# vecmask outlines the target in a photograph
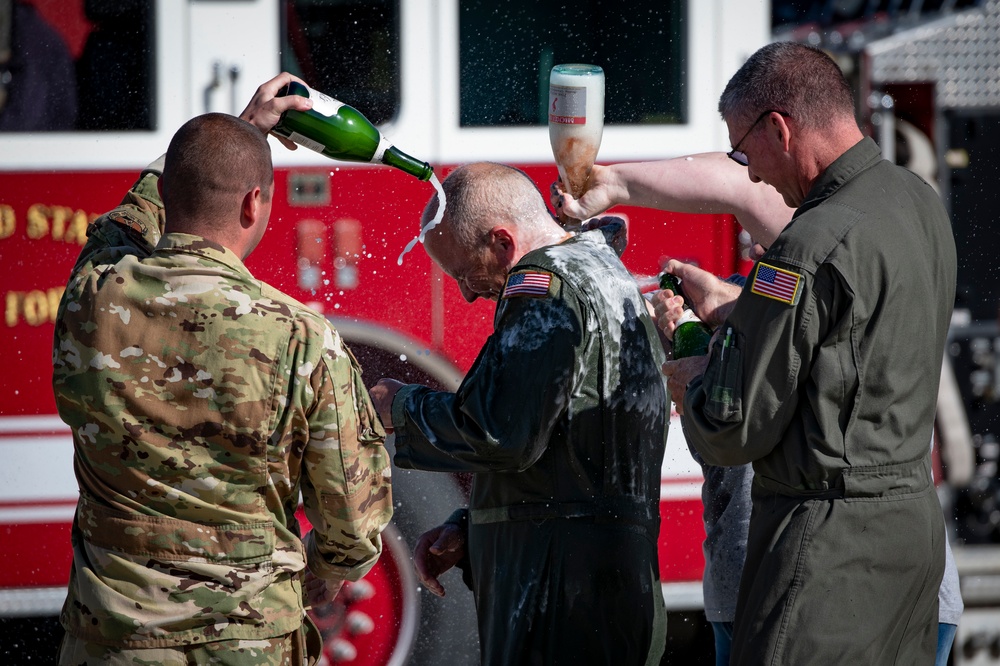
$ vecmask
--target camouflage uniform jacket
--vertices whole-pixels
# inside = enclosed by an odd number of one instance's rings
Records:
[[[194,235],[170,233],[160,236],[164,214],[156,189],[157,171],[147,170],[117,209],[96,220],[71,276],[58,312],[54,345],[54,390],[60,416],[72,429],[80,497],[73,529],[74,564],[61,622],[68,632],[85,641],[130,648],[165,647],[218,640],[272,638],[298,629],[304,616],[300,576],[306,564],[320,578],[357,580],[371,568],[381,553],[381,532],[391,516],[390,470],[383,430],[371,406],[356,360],[326,319],[253,277],[232,251]],[[301,493],[313,531],[302,541],[294,514]]]

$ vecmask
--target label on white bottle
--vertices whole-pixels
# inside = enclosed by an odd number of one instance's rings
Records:
[[[550,140],[561,183],[571,195],[578,198],[585,192],[592,168],[601,143],[604,115],[604,71],[597,66],[571,63],[553,66],[550,76],[549,122],[548,126]]]
[[[345,104],[323,93],[311,88],[307,87],[309,93],[309,97],[313,102],[313,106],[312,110],[325,116],[330,117],[336,115],[338,111]]]
[[[574,125],[587,123],[587,87],[582,87],[555,85],[550,84],[549,123],[568,124]]]

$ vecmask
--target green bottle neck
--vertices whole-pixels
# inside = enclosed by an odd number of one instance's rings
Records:
[[[381,161],[384,164],[399,169],[423,181],[429,180],[433,174],[433,168],[427,163],[419,160],[405,153],[393,146],[385,150]]]
[[[659,278],[659,283],[660,289],[668,289],[674,292],[675,295],[679,295],[679,281],[677,277],[669,273],[662,273]]]
[[[680,287],[680,280],[675,275],[668,273],[664,273],[660,275],[659,282],[660,289],[665,290],[669,290],[673,292],[675,296],[683,296]],[[686,299],[682,306],[685,311],[692,311]]]

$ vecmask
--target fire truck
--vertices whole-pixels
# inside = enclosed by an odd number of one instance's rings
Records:
[[[718,93],[746,56],[771,39],[792,39],[820,46],[834,55],[856,88],[860,123],[887,155],[937,186],[951,214],[960,255],[958,291],[937,416],[939,490],[959,568],[965,607],[951,662],[968,666],[1000,664],[1000,339],[997,324],[1000,284],[994,263],[1000,241],[991,167],[1000,139],[1000,0],[939,2],[682,0],[620,3],[450,0],[0,0],[0,362],[0,563],[0,649],[7,663],[51,661],[61,634],[56,620],[70,570],[69,532],[76,501],[70,432],[57,417],[51,391],[51,342],[56,305],[90,221],[116,204],[144,166],[164,152],[171,135],[186,119],[209,110],[238,114],[259,84],[285,69],[364,112],[397,146],[432,163],[439,178],[466,161],[494,160],[522,167],[544,192],[556,178],[546,126],[547,72],[560,61],[601,64],[607,75],[606,125],[598,162],[642,161],[728,147],[726,131],[715,110]],[[329,316],[361,360],[369,384],[383,375],[451,390],[457,386],[492,327],[492,303],[468,304],[419,248],[396,262],[434,188],[387,167],[339,163],[273,142],[276,188],[270,231],[247,264],[256,276]],[[471,596],[454,573],[444,577],[449,595],[441,600],[419,588],[409,555],[418,534],[439,523],[466,500],[469,478],[394,470],[395,513],[378,567],[315,618],[324,631],[330,664],[477,663],[477,640]],[[670,612],[666,663],[711,664],[711,633],[701,613],[701,475],[674,424],[662,469],[660,559],[664,598]],[[635,274],[654,275],[668,256],[691,260],[720,275],[746,271],[741,230],[732,217],[682,215],[623,207],[631,243],[623,259]]]
[[[176,127],[207,110],[238,114],[259,84],[285,69],[362,111],[400,148],[433,164],[439,179],[459,164],[482,159],[523,168],[545,192],[557,176],[546,131],[547,73],[561,61],[602,65],[607,77],[606,121],[599,163],[651,160],[730,147],[714,105],[728,78],[751,52],[771,39],[793,39],[823,47],[833,54],[856,87],[860,122],[889,156],[938,187],[953,219],[960,256],[958,295],[937,420],[940,490],[958,563],[966,607],[951,661],[968,666],[1000,663],[1000,333],[997,328],[997,204],[987,193],[1000,135],[1000,1],[943,1],[632,0],[627,4],[596,0],[567,3],[519,0],[0,0],[0,368],[0,650],[8,663],[52,661],[61,635],[56,619],[65,595],[70,559],[69,533],[77,496],[70,433],[57,416],[50,385],[53,320],[66,278],[93,219],[116,205],[143,167],[163,153]],[[247,264],[253,274],[328,316],[363,363],[366,383],[388,376],[445,389],[456,388],[491,329],[493,304],[467,302],[418,247],[399,266],[395,260],[415,232],[432,187],[387,167],[333,162],[304,149],[289,151],[274,140],[275,194],[270,230]],[[395,515],[377,568],[314,617],[323,629],[330,664],[477,663],[478,651],[472,599],[456,574],[446,574],[444,600],[423,591],[413,575],[410,554],[415,538],[466,502],[469,478],[394,469]],[[701,476],[674,421],[662,470],[659,554],[669,633],[665,663],[712,664],[711,632],[701,613]],[[623,259],[635,274],[656,275],[667,256],[690,260],[719,275],[747,271],[745,237],[732,217],[681,215],[620,206],[631,240]]]
[[[522,167],[544,192],[557,177],[547,133],[548,76],[553,64],[585,61],[603,66],[607,79],[605,127],[598,162],[648,160],[727,148],[727,132],[715,109],[719,91],[745,58],[769,39],[769,3],[740,0],[635,0],[627,5],[603,0],[572,3],[464,0],[0,0],[0,304],[0,368],[0,649],[20,659],[52,660],[61,635],[56,619],[65,595],[71,556],[68,537],[77,497],[70,432],[56,414],[51,388],[51,341],[57,304],[90,222],[117,204],[143,167],[163,153],[174,131],[191,116],[210,111],[238,114],[260,84],[284,69],[362,111],[401,149],[431,163],[440,179],[458,164],[489,159]],[[492,329],[492,302],[469,303],[418,247],[398,266],[396,258],[419,228],[419,214],[434,191],[429,184],[383,166],[336,163],[305,149],[291,151],[272,140],[276,188],[269,232],[247,263],[253,274],[329,317],[361,361],[368,384],[383,376],[454,390]],[[447,597],[438,599],[417,585],[410,560],[414,539],[466,502],[469,478],[394,470],[395,513],[379,564],[363,581],[346,587],[334,607],[316,615],[326,637],[326,660],[335,664],[477,663],[478,649],[472,597],[454,573],[446,575]],[[663,592],[671,614],[668,652],[684,663],[683,649],[711,655],[711,632],[701,615],[701,476],[675,423],[663,464],[660,551]],[[689,260],[723,276],[746,267],[739,227],[732,217],[687,215],[621,208],[629,226],[628,267],[637,274],[656,275],[668,256]]]

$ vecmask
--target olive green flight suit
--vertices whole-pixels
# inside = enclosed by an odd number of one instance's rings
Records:
[[[733,664],[901,664],[933,664],[938,624],[937,596],[944,565],[944,520],[931,479],[929,453],[941,361],[955,293],[956,256],[949,220],[936,192],[917,176],[882,159],[875,142],[865,138],[836,161],[818,180],[793,219],[752,272],[721,335],[714,342],[705,374],[689,384],[684,405],[684,430],[706,461],[720,466],[753,462],[755,477],[747,559],[741,581],[733,649]]]

